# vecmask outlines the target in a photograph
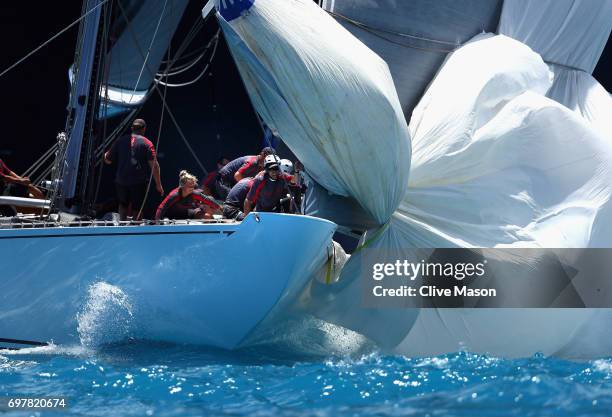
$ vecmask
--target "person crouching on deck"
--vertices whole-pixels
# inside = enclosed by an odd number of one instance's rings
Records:
[[[253,178],[249,177],[242,179],[232,187],[223,205],[223,216],[228,219],[234,219],[241,222],[245,216],[243,212],[244,206],[244,202],[253,182]]]
[[[244,216],[248,215],[253,209],[259,212],[269,212],[277,210],[282,198],[286,197],[289,191],[287,182],[285,178],[280,172],[280,159],[275,155],[267,155],[264,161],[264,165],[265,171],[256,175],[250,189],[244,202]]]
[[[195,191],[197,184],[197,177],[184,170],[179,173],[179,186],[170,192],[157,209],[156,213],[155,220],[159,220],[164,218],[177,219],[211,219],[213,214],[220,214],[221,207],[216,203],[212,197],[205,195],[199,191]]]
[[[276,151],[270,147],[266,147],[261,150],[260,155],[250,156],[244,156],[233,160],[228,163],[219,170],[215,184],[218,199],[225,200],[232,187],[240,180],[247,177],[252,177],[256,175],[264,168],[264,159],[270,155],[274,155]]]
[[[220,197],[217,193],[215,184],[218,173],[218,171],[230,162],[228,158],[224,157],[220,157],[217,161],[216,165],[217,169],[213,171],[211,171],[201,183],[202,191],[205,195],[209,195],[216,199],[220,199]]]

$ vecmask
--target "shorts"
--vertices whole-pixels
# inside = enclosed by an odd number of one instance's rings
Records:
[[[26,185],[12,183],[8,184],[0,183],[0,195],[18,197],[22,197],[29,198],[28,188]],[[6,205],[0,205],[0,216],[5,216],[9,217],[17,215],[16,210],[12,206]]]
[[[126,206],[132,204],[132,210],[139,210],[143,203],[146,192],[146,183],[131,185],[123,185],[116,183],[117,197],[119,204]]]
[[[21,184],[11,183],[4,186],[4,190],[0,194],[7,196],[20,197],[29,198],[29,193],[28,186],[23,185]]]

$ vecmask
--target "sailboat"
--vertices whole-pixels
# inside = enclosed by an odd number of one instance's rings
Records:
[[[302,217],[296,222],[310,222],[298,236],[300,246],[282,245],[288,263],[282,273],[301,277],[297,283],[267,305],[265,314],[252,317],[241,337],[297,300],[308,314],[359,332],[385,348],[405,354],[425,355],[463,349],[505,356],[524,356],[540,352],[554,354],[574,349],[584,334],[593,334],[592,322],[605,323],[610,314],[607,309],[445,309],[437,308],[367,309],[360,303],[364,258],[383,255],[386,259],[409,259],[430,248],[481,247],[610,247],[612,232],[611,147],[605,139],[610,98],[590,75],[610,31],[610,2],[531,2],[479,0],[462,4],[448,0],[433,2],[365,2],[354,0],[323,0],[319,6],[309,0],[218,0],[203,7],[204,17],[215,11],[220,27],[255,111],[275,135],[279,135],[305,166],[309,176],[309,195],[305,202],[306,212],[321,219]],[[190,248],[175,246],[178,261],[152,259],[144,266],[128,255],[117,258],[127,266],[128,275],[116,276],[106,257],[77,246],[75,251],[88,258],[93,279],[82,280],[83,263],[62,283],[78,287],[82,298],[95,291],[111,294],[120,310],[139,317],[134,334],[157,339],[235,347],[245,338],[233,337],[227,344],[203,330],[217,319],[231,328],[231,318],[190,315],[201,292],[178,306],[179,297],[191,297],[191,286],[179,286],[170,303],[165,297],[171,284],[156,285],[170,275],[159,271],[168,268],[190,274],[192,262],[203,270],[219,264],[201,259],[201,246],[181,236]],[[335,225],[322,219],[331,219],[347,230],[368,230],[338,278],[320,282],[305,276],[324,264]],[[146,66],[136,65],[135,84],[107,86],[102,111],[125,111],[149,94],[139,83],[147,75]],[[12,316],[21,319],[11,329],[17,337],[38,339],[22,324],[53,289],[42,289],[33,300],[15,277],[11,282],[21,290],[10,310],[2,310],[0,318]],[[77,164],[59,165],[63,203],[69,210],[85,201],[84,175],[76,173]],[[48,317],[65,321],[61,338],[39,328],[40,334],[60,340],[76,340],[79,329],[73,316],[83,314],[74,298],[67,309],[54,316],[56,303],[43,304]],[[220,298],[207,301],[213,306],[231,303],[229,276],[210,269],[212,288],[227,284],[226,292],[213,292]],[[230,249],[238,228],[254,222],[248,218],[240,225],[207,224]],[[89,126],[77,111],[92,95],[83,90],[71,95],[75,126]],[[279,221],[294,239],[292,217],[259,214],[255,226]],[[213,311],[222,314],[251,309],[260,291],[250,285],[253,295],[239,299],[245,303]],[[78,155],[93,144],[72,139],[73,124],[68,124],[68,155]],[[125,226],[130,231],[191,230],[194,225]],[[141,269],[157,275],[152,281],[137,278]],[[602,344],[596,354],[610,354],[610,346]],[[42,277],[54,273],[42,267],[35,271]],[[83,64],[77,64],[73,72],[78,80]],[[87,11],[105,2],[89,1]],[[35,316],[48,327],[58,324]],[[112,243],[99,250],[107,256]],[[55,258],[51,248],[46,259]]]
[[[307,216],[270,213],[251,213],[241,222],[223,220],[201,221],[169,221],[160,223],[101,221],[85,217],[92,204],[96,151],[105,145],[94,132],[109,115],[123,114],[127,121],[150,94],[156,72],[188,1],[160,2],[113,2],[102,0],[84,0],[75,61],[70,71],[71,89],[66,133],[58,136],[54,164],[47,170],[51,201],[28,202],[41,210],[51,204],[54,212],[0,219],[0,346],[16,347],[49,343],[71,344],[81,342],[96,319],[84,319],[92,304],[108,301],[101,309],[125,308],[130,317],[130,332],[119,336],[182,343],[202,344],[229,349],[238,347],[264,319],[269,323],[295,300],[310,280],[328,261],[336,225],[328,220]],[[91,299],[97,291],[121,296],[122,302],[116,305],[107,298]],[[113,27],[120,37],[109,44],[108,34]],[[121,313],[117,310],[108,320],[117,320]],[[149,47],[137,52],[147,40]],[[126,74],[125,66],[136,70]],[[112,20],[116,14],[125,20]],[[160,16],[151,22],[151,15]]]

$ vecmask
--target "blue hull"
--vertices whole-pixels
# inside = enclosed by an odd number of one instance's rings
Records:
[[[327,250],[336,227],[335,223],[311,217],[274,214],[251,214],[242,223],[99,227],[71,227],[38,229],[0,230],[0,338],[78,343],[88,331],[119,333],[116,328],[128,329],[123,336],[181,343],[202,344],[231,349],[237,347],[273,309],[277,311],[293,302],[312,276],[327,261]],[[104,320],[117,321],[100,326],[94,313],[108,312]]]

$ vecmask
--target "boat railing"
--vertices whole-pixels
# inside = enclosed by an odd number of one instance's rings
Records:
[[[159,221],[147,220],[129,220],[123,221],[111,220],[89,219],[55,220],[33,215],[22,215],[13,217],[0,217],[0,229],[27,229],[48,228],[71,227],[104,227],[166,225],[220,224],[236,223],[236,220],[224,219],[190,219],[184,220],[164,219]]]

